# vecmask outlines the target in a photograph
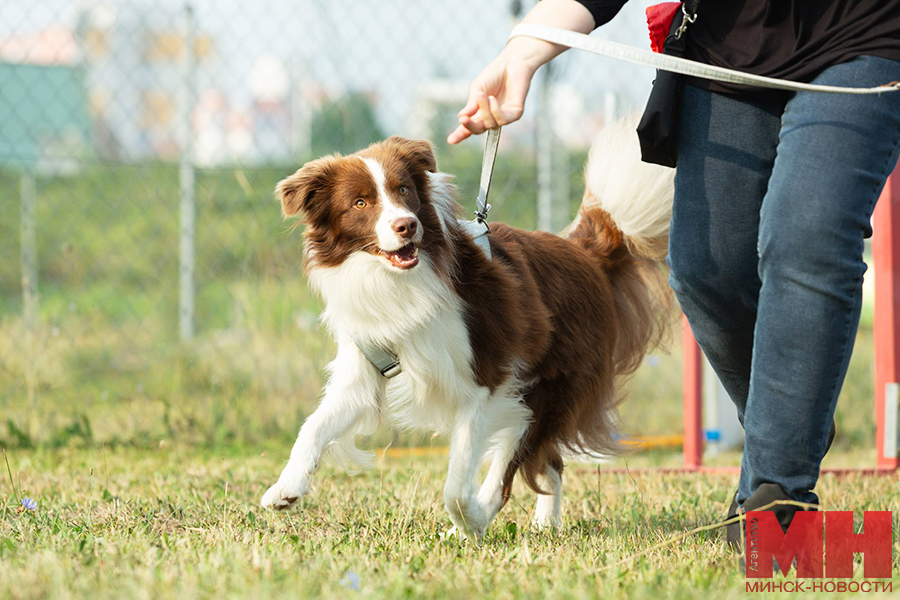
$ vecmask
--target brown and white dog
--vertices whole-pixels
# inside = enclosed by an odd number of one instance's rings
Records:
[[[614,429],[622,380],[634,371],[664,330],[666,298],[659,261],[665,253],[672,194],[672,170],[640,162],[633,124],[623,123],[605,130],[594,145],[586,170],[586,193],[579,215],[561,236],[491,224],[489,259],[460,227],[456,190],[448,175],[438,172],[431,144],[394,137],[348,156],[331,155],[308,163],[276,186],[285,218],[300,214],[305,228],[305,265],[310,283],[326,302],[323,319],[338,343],[320,406],[304,423],[281,476],[262,498],[264,508],[288,509],[305,493],[325,451],[362,463],[370,456],[354,447],[354,436],[370,433],[385,419],[393,424],[450,434],[450,458],[443,498],[456,534],[480,537],[507,500],[517,471],[539,495],[534,520],[540,527],[558,523],[564,453],[607,454],[615,450]],[[352,338],[390,349],[400,358],[403,373],[388,381],[365,357]],[[477,469],[487,457],[491,464],[483,484],[476,486]]]

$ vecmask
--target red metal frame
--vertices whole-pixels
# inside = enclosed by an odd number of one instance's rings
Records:
[[[851,473],[890,473],[900,469],[900,457],[884,455],[884,443],[886,416],[886,384],[900,381],[900,167],[888,181],[874,212],[872,249],[875,286],[874,344],[875,348],[875,398],[876,444],[877,460],[875,469],[827,469],[822,471],[840,474]],[[702,463],[703,442],[702,421],[703,402],[702,365],[702,353],[693,336],[689,324],[684,320],[683,346],[684,352],[683,383],[684,402],[683,407],[684,429],[683,456],[684,467],[654,470],[675,472],[690,471],[733,472],[735,467],[705,467]],[[604,469],[612,473],[618,469]]]
[[[874,330],[875,358],[875,400],[877,468],[887,470],[897,470],[899,465],[897,456],[886,456],[884,450],[886,416],[886,384],[900,381],[900,169],[896,169],[888,181],[876,207],[873,219],[872,255],[875,281]]]
[[[684,428],[683,457],[684,467],[688,469],[699,469],[702,465],[703,443],[702,421],[703,403],[703,357],[701,349],[696,342],[686,318],[683,318],[683,414]]]

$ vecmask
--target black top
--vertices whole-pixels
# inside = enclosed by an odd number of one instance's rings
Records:
[[[697,21],[689,27],[686,37],[686,57],[697,61],[750,73],[795,81],[808,82],[826,67],[845,62],[862,55],[872,55],[900,61],[900,0],[705,0],[700,3]],[[628,0],[577,0],[590,11],[598,28],[612,19]],[[744,86],[692,80],[691,84],[719,91],[738,92],[750,89]]]

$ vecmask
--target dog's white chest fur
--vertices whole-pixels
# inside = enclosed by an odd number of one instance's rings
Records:
[[[459,409],[459,399],[479,395],[472,373],[472,354],[461,301],[447,283],[437,275],[428,256],[423,254],[420,265],[408,272],[394,272],[384,268],[381,258],[364,253],[358,253],[337,267],[312,269],[310,281],[327,303],[323,318],[341,343],[342,338],[351,334],[367,343],[388,348],[399,357],[404,373],[387,383],[384,398],[387,415],[395,425],[445,431],[452,424]]]

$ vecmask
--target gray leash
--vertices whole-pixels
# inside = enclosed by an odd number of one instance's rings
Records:
[[[475,215],[478,221],[486,223],[488,213],[492,208],[488,201],[489,191],[500,138],[501,127],[488,130],[485,134],[485,140],[482,169],[479,191],[476,201],[477,210],[475,211]]]
[[[459,224],[464,232],[471,236],[474,241],[489,259],[492,257],[488,235],[490,231],[487,221],[488,214],[492,207],[488,202],[488,197],[500,136],[500,127],[487,131],[485,138],[485,144],[479,192],[476,202],[475,220],[459,220]],[[351,337],[358,348],[370,363],[376,367],[385,378],[391,379],[402,373],[402,367],[398,357],[393,351],[387,348],[365,342],[360,336],[350,333]]]
[[[459,225],[473,240],[482,250],[488,258],[492,259],[492,254],[488,236],[490,229],[487,223],[488,214],[492,207],[488,202],[489,191],[500,138],[501,127],[488,130],[485,134],[485,142],[479,191],[476,201],[475,220],[459,220]]]
[[[852,94],[880,94],[900,90],[900,82],[891,82],[881,86],[870,88],[853,88],[810,84],[790,81],[750,74],[705,64],[683,58],[662,54],[592,37],[587,35],[567,30],[534,24],[519,24],[513,28],[509,38],[521,36],[531,37],[627,62],[649,66],[663,70],[721,82],[742,84],[781,90]]]

